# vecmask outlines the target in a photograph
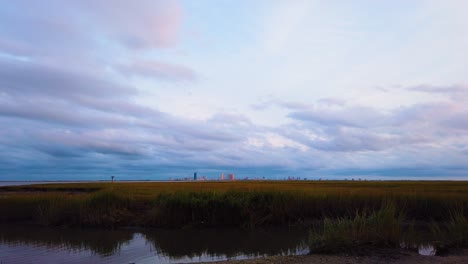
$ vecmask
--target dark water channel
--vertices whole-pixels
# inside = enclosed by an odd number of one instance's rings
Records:
[[[263,256],[299,254],[305,254],[309,251],[306,244],[308,233],[304,230],[292,229],[277,229],[245,231],[226,229],[192,230],[161,230],[157,229],[113,230],[89,229],[66,229],[25,226],[8,226],[0,226],[0,264],[21,263],[121,263],[184,263],[233,259],[253,258]]]

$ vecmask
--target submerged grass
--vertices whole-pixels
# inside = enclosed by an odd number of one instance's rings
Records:
[[[0,222],[31,222],[46,225],[92,226],[111,227],[128,225],[168,227],[230,226],[248,228],[272,225],[291,225],[308,223],[326,218],[330,226],[337,225],[344,230],[349,219],[355,222],[350,228],[376,230],[374,223],[392,224],[388,213],[390,209],[388,204],[392,204],[396,219],[404,213],[406,221],[447,222],[452,221],[451,212],[458,208],[464,218],[468,210],[468,183],[444,181],[438,182],[415,182],[403,181],[373,182],[329,181],[240,181],[236,182],[179,182],[157,183],[152,182],[134,183],[79,183],[0,187]]]

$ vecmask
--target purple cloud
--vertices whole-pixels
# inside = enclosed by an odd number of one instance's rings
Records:
[[[113,83],[88,73],[80,72],[43,63],[13,61],[0,59],[0,87],[1,91],[13,96],[17,95],[36,96],[63,98],[90,97],[111,97],[115,95],[134,95],[136,90],[130,87]]]

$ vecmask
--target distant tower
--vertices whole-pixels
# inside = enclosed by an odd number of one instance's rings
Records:
[[[196,180],[197,180],[197,172],[194,172],[194,176],[193,179]]]
[[[233,175],[232,173],[228,175],[228,179],[230,180],[234,180],[234,173]]]
[[[224,180],[224,173],[221,173],[220,180]]]

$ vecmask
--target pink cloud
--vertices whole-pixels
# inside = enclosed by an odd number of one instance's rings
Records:
[[[138,1],[138,4],[130,1],[120,0],[115,1],[90,1],[86,2],[85,7],[92,17],[94,21],[98,21],[98,26],[102,26],[105,32],[112,38],[117,38],[128,47],[135,48],[164,48],[176,45],[183,16],[182,6],[176,0],[170,1],[146,0]]]

